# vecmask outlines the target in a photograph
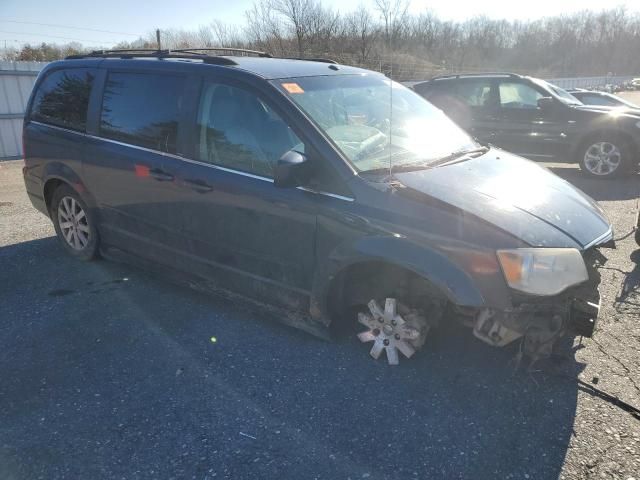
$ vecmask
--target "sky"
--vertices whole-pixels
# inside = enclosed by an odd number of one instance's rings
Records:
[[[102,46],[109,47],[122,40],[133,40],[156,29],[195,29],[199,26],[208,24],[215,20],[240,25],[244,24],[244,12],[252,5],[253,0],[156,0],[110,0],[106,1],[68,0],[0,0],[0,48],[7,46],[20,46],[26,42],[37,43],[43,42],[66,43],[74,40],[90,46]],[[621,0],[611,3],[600,0],[536,0],[536,2],[495,0],[411,0],[410,12],[418,13],[429,8],[442,18],[460,20],[477,15],[485,15],[492,18],[518,19],[523,20],[574,12],[586,9],[599,11],[606,6],[624,6],[630,11],[640,11],[640,0]],[[321,0],[322,4],[343,12],[351,11],[361,3],[373,10],[374,0]]]

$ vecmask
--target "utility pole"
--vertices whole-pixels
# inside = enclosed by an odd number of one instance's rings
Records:
[[[161,50],[161,44],[160,33],[160,29],[156,29],[156,31],[157,47],[158,51]]]

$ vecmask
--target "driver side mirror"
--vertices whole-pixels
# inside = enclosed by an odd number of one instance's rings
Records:
[[[555,100],[551,97],[543,97],[538,99],[537,104],[538,108],[542,110],[546,110],[554,106],[555,102]]]
[[[279,159],[274,171],[274,186],[281,188],[290,188],[300,186],[308,181],[310,169],[310,163],[305,155],[293,150],[289,150]]]

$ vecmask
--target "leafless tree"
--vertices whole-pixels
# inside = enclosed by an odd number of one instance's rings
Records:
[[[385,44],[387,48],[391,48],[395,46],[396,42],[401,35],[407,23],[409,0],[374,0],[375,6],[383,20]]]
[[[616,8],[596,12],[587,10],[562,16],[544,18],[531,21],[504,21],[481,16],[461,21],[444,20],[428,9],[414,16],[408,13],[408,0],[366,0],[355,11],[342,14],[323,6],[320,0],[256,0],[245,15],[246,21],[242,29],[217,21],[194,30],[162,30],[163,46],[167,48],[190,47],[244,46],[283,56],[308,56],[329,55],[345,63],[353,63],[388,72],[401,79],[420,79],[441,71],[508,70],[542,76],[603,75],[608,73],[640,75],[640,13]],[[43,43],[4,52],[4,58],[31,60],[49,60],[62,57],[70,52],[91,49],[79,45],[65,46]],[[151,31],[134,41],[117,44],[122,48],[155,48],[155,32]]]
[[[373,17],[368,9],[361,3],[358,8],[346,17],[346,35],[348,38],[355,39],[359,63],[365,64],[371,52],[377,37],[377,28]]]

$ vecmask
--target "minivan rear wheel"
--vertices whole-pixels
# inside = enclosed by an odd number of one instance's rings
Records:
[[[74,190],[64,184],[55,190],[50,207],[50,213],[57,236],[66,251],[75,257],[86,261],[94,259],[98,255],[99,238],[91,212],[86,204]]]
[[[579,160],[581,169],[590,176],[600,178],[612,178],[621,175],[630,171],[633,160],[633,149],[623,139],[613,138],[604,135],[602,136],[594,137],[584,143],[579,152]]]

